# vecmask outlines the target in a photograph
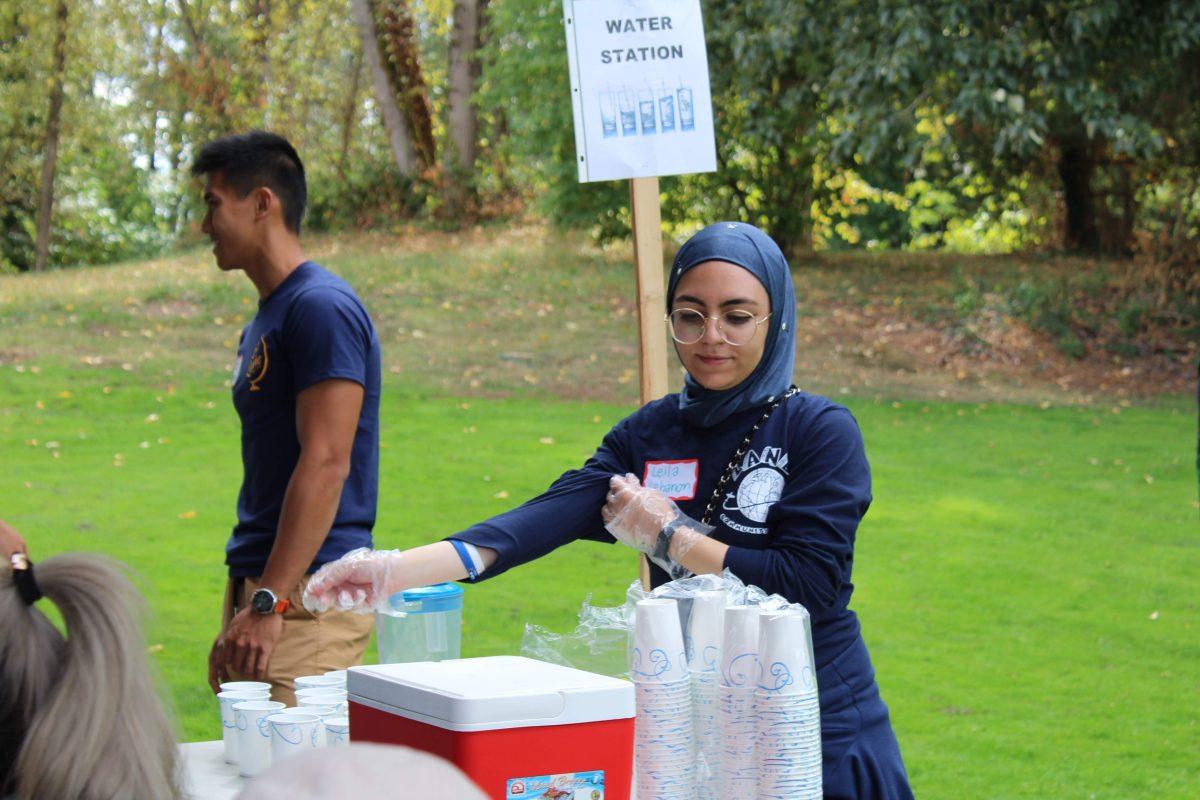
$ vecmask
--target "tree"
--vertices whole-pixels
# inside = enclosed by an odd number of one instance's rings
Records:
[[[1200,163],[1195,132],[1198,94],[1196,72],[1200,59],[1200,5],[1186,0],[1063,0],[1050,4],[1028,0],[998,3],[975,0],[882,1],[865,13],[858,5],[830,11],[841,21],[835,33],[837,61],[830,80],[832,109],[845,124],[838,151],[843,160],[876,154],[914,161],[922,143],[914,134],[917,113],[931,108],[952,121],[956,140],[975,165],[1002,180],[1027,173],[1059,184],[1064,209],[1063,242],[1071,250],[1125,252],[1132,246],[1138,188],[1164,163]]]
[[[374,0],[376,34],[392,94],[405,118],[418,166],[423,172],[436,164],[436,148],[433,132],[433,120],[427,87],[421,66],[415,22],[407,0]]]
[[[826,4],[808,0],[708,0],[704,9],[718,148],[718,173],[688,179],[707,200],[703,214],[734,218],[753,223],[770,233],[790,257],[799,256],[812,251],[812,208],[822,190],[816,167],[827,148],[825,85],[832,62],[831,43],[828,36]]]
[[[411,175],[416,170],[415,153],[410,132],[394,91],[383,59],[369,0],[351,0],[351,11],[358,31],[364,59],[371,76],[374,93],[387,132],[392,154],[398,169],[402,174]]]
[[[453,209],[462,210],[472,195],[472,178],[476,157],[479,123],[474,97],[481,71],[479,57],[482,29],[482,13],[487,0],[454,0],[447,83],[447,124],[450,146],[446,148],[445,173],[448,200]]]
[[[60,115],[63,103],[69,11],[66,0],[58,0],[55,10],[55,35],[44,148],[38,206],[36,253],[34,269],[41,272],[46,268],[49,256],[55,175],[58,161]]]

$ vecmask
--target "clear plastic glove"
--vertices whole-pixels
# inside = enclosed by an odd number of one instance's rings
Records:
[[[642,486],[634,475],[613,476],[610,482],[610,490],[601,513],[606,529],[619,541],[645,554],[675,580],[693,574],[679,563],[695,543],[712,532],[713,528],[686,516],[671,499],[657,490]]]
[[[317,570],[309,581],[303,597],[304,607],[315,614],[334,609],[366,614],[386,607],[394,586],[399,582],[399,567],[403,554],[398,550],[378,551],[367,548],[360,548],[351,551],[338,560],[326,564]]]

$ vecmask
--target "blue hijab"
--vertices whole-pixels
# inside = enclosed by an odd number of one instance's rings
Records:
[[[667,304],[669,313],[680,278],[691,268],[703,262],[718,260],[738,265],[752,273],[766,289],[771,309],[763,355],[753,372],[737,386],[723,390],[710,390],[703,387],[688,374],[679,400],[681,413],[690,424],[706,428],[716,425],[731,415],[748,408],[764,405],[787,390],[792,380],[795,349],[795,297],[790,269],[782,252],[771,238],[754,226],[738,222],[719,222],[702,229],[684,244],[674,259],[667,291]]]

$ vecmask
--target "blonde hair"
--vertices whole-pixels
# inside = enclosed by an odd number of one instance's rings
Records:
[[[66,632],[65,639],[37,606],[47,601],[26,605],[12,584],[11,571],[0,568],[0,719],[8,720],[21,739],[7,787],[18,799],[57,798],[64,800],[154,800],[180,797],[175,733],[164,711],[147,657],[142,628],[144,602],[118,562],[98,555],[66,554],[48,558],[35,566],[36,580],[45,598],[58,606]]]

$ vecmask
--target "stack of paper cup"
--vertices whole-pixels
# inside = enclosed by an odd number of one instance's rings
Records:
[[[721,742],[721,798],[749,798],[756,795],[758,781],[758,763],[755,757],[756,719],[755,710],[755,681],[758,669],[759,609],[754,606],[726,606],[724,613],[723,642],[719,691]]]
[[[719,684],[726,596],[725,591],[700,591],[694,595],[685,643],[688,653],[692,694],[693,726],[696,744],[697,800],[718,800],[721,783],[721,734],[719,712]]]
[[[245,777],[254,777],[269,767],[271,762],[270,728],[266,718],[272,714],[283,710],[285,706],[282,702],[256,700],[239,702],[234,704],[239,774]]]
[[[822,798],[822,759],[819,705],[806,616],[800,611],[765,612],[760,620],[759,671],[756,689],[758,787],[756,796],[761,800],[805,800]]]
[[[323,745],[323,731],[320,717],[296,711],[286,711],[272,714],[266,718],[270,728],[271,759],[273,764],[295,755],[310,752]]]
[[[636,702],[635,739],[636,796],[641,800],[693,800],[695,793],[694,756],[690,683],[677,603],[669,599],[647,599],[637,602],[631,675],[634,681]]]
[[[236,734],[236,725],[233,707],[235,703],[258,700],[265,701],[270,699],[270,684],[251,682],[233,682],[222,686],[237,684],[252,684],[263,688],[253,688],[242,690],[227,690],[223,688],[217,695],[220,713],[224,751],[224,759],[226,763],[238,764]]]

